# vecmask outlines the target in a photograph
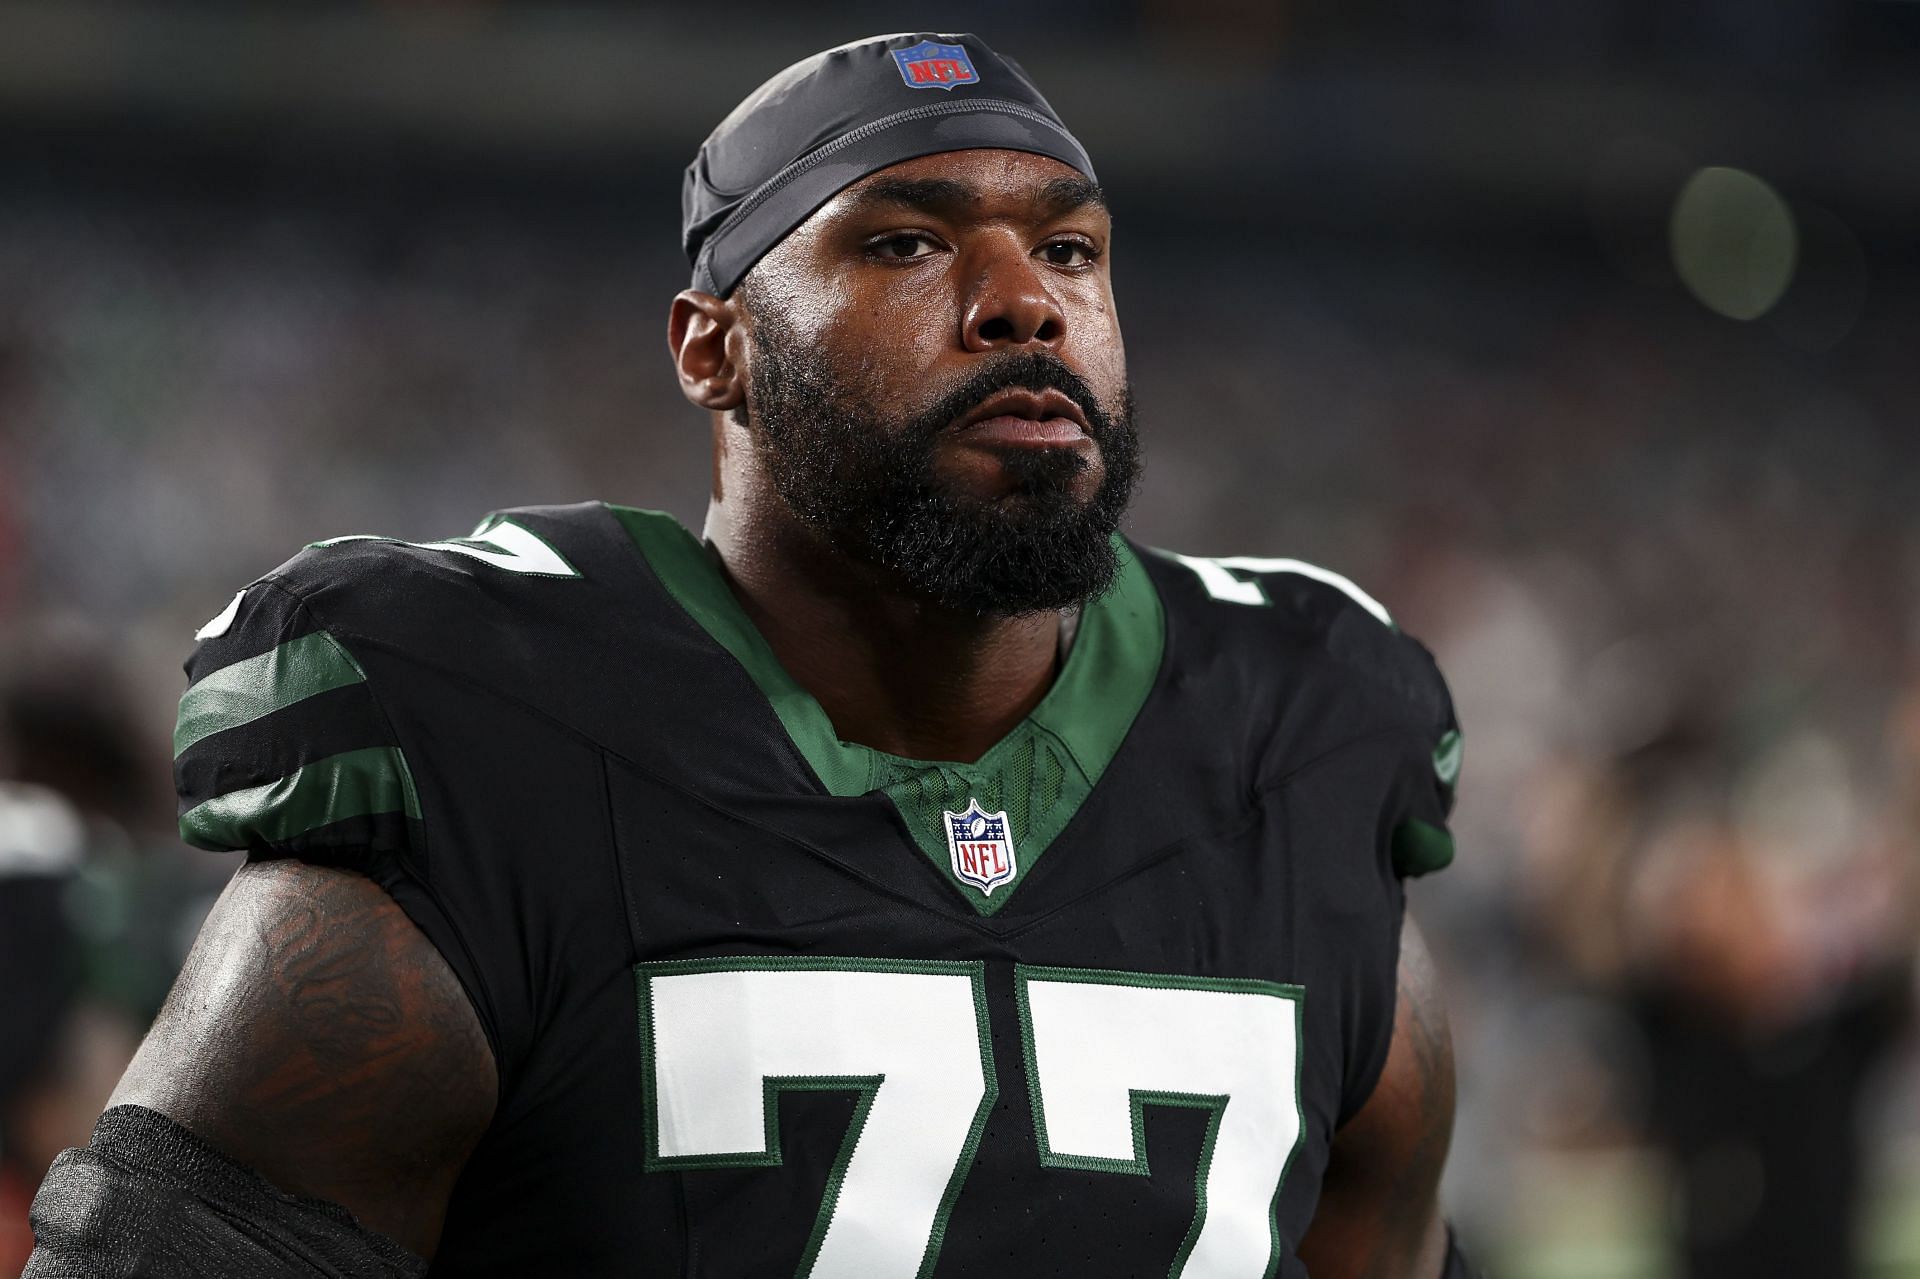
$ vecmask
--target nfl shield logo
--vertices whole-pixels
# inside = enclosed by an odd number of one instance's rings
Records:
[[[973,85],[980,81],[964,46],[957,44],[941,44],[929,40],[907,49],[893,50],[893,57],[908,87],[950,90],[957,85]]]
[[[973,885],[990,897],[994,888],[1011,880],[1018,872],[1005,811],[989,813],[982,810],[977,801],[970,798],[968,808],[961,813],[943,811],[953,874],[962,881]]]

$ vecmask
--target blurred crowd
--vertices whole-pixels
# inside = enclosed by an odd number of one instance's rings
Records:
[[[75,633],[35,632],[32,618],[18,618],[0,649],[0,1275],[18,1274],[33,1246],[25,1215],[40,1177],[59,1150],[84,1143],[147,1024],[157,1011],[224,876],[224,868],[202,865],[166,833],[164,794],[135,699],[119,678],[120,656]]]
[[[1821,275],[1811,232],[1802,275],[1765,319],[1739,324],[1700,306],[1663,263],[1663,228],[1627,244],[1598,224],[1555,236],[1429,236],[1129,214],[1123,201],[1115,270],[1149,461],[1131,535],[1192,554],[1297,555],[1354,577],[1435,650],[1451,680],[1467,741],[1456,864],[1411,894],[1450,981],[1463,1097],[1448,1202],[1500,1277],[1920,1275],[1920,1095],[1912,1037],[1920,799],[1920,386],[1920,274],[1905,247],[1849,241],[1853,274]],[[172,838],[167,737],[191,630],[306,541],[345,533],[456,536],[494,506],[600,497],[668,509],[697,527],[705,495],[705,423],[678,398],[663,352],[665,302],[685,282],[667,207],[628,217],[423,199],[395,211],[280,194],[68,188],[0,194],[0,1166],[0,1275],[20,1257],[20,1207],[52,1152],[84,1135],[230,866]]]

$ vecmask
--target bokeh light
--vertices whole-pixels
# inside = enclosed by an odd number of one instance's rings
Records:
[[[1711,310],[1736,320],[1751,321],[1767,313],[1780,299],[1792,281],[1799,239],[1791,209],[1773,188],[1750,172],[1712,165],[1696,172],[1681,189],[1672,213],[1670,237],[1676,273],[1694,296]]]

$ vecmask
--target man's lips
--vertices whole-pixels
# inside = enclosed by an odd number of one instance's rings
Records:
[[[1089,440],[1085,415],[1071,398],[1056,389],[1040,391],[1013,389],[995,393],[959,420],[954,427],[964,443],[1040,447],[1070,445]]]

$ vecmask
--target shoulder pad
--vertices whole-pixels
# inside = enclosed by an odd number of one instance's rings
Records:
[[[279,578],[329,575],[374,566],[422,572],[455,571],[468,576],[477,565],[524,576],[575,578],[580,573],[553,544],[531,530],[526,515],[547,513],[538,508],[489,513],[467,537],[415,543],[378,535],[354,534],[314,542],[272,575]]]
[[[1156,558],[1189,571],[1160,575],[1173,586],[1226,624],[1253,625],[1251,643],[1307,656],[1321,655],[1342,673],[1342,681],[1373,691],[1367,702],[1407,730],[1407,757],[1403,769],[1404,816],[1394,831],[1395,868],[1408,876],[1441,868],[1451,859],[1453,845],[1444,825],[1452,807],[1462,760],[1462,740],[1448,686],[1429,650],[1399,628],[1383,605],[1345,576],[1297,559],[1257,557],[1202,558],[1161,551]]]
[[[268,577],[248,587],[196,635],[200,642],[185,664],[190,684],[181,700],[173,739],[181,837],[191,845],[217,851],[247,849],[285,853],[328,844],[407,848],[407,821],[419,815],[407,766],[371,694],[362,666],[298,595]]]
[[[615,528],[600,503],[521,509],[490,513],[467,537],[416,543],[366,534],[317,541],[241,592],[197,634],[174,741],[183,838],[203,848],[290,851],[317,842],[408,848],[419,814],[413,781],[380,701],[405,692],[373,688],[367,672],[376,652],[421,655],[457,652],[473,636],[503,635],[500,608],[527,609],[527,591],[583,578],[575,558]]]
[[[565,508],[527,508],[491,513],[466,537],[417,542],[359,533],[311,543],[263,579],[292,594],[315,612],[338,638],[399,650],[436,651],[460,619],[470,627],[482,617],[495,617],[498,606],[522,607],[529,591],[539,591],[549,584],[576,582],[584,577],[577,560],[580,516],[604,510],[597,503]]]
[[[1451,720],[1451,704],[1443,678],[1426,647],[1400,629],[1382,604],[1345,576],[1299,559],[1248,556],[1206,558],[1156,550],[1156,558],[1191,571],[1192,594],[1223,610],[1220,616],[1250,623],[1288,646],[1323,653],[1369,682],[1388,690],[1420,722]]]

